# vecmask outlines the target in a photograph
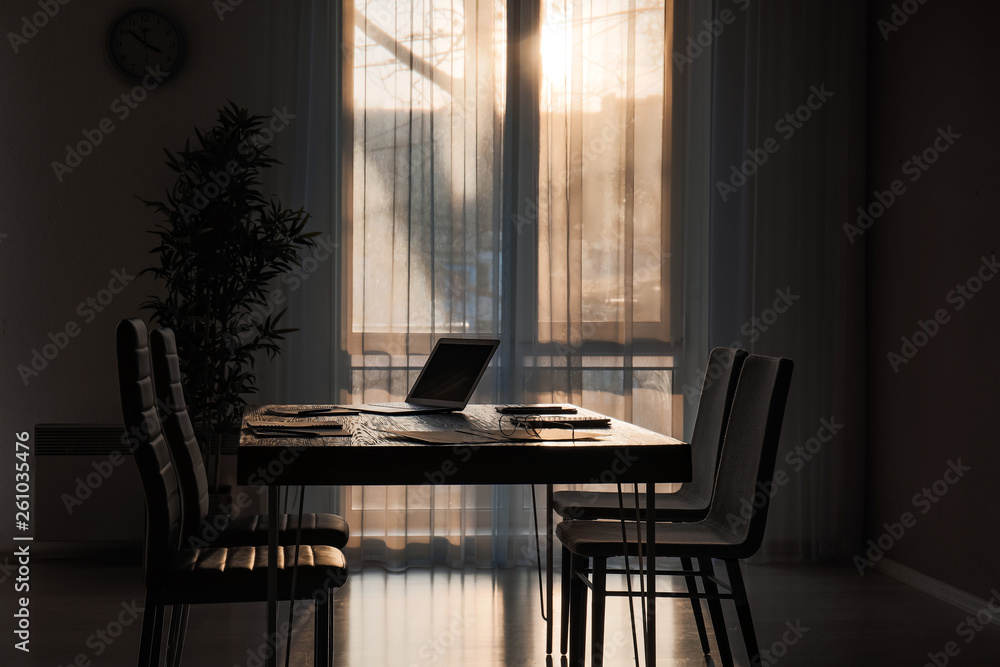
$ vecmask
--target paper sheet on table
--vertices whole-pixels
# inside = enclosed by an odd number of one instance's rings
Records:
[[[520,431],[512,436],[506,436],[498,430],[469,430],[413,431],[385,430],[386,433],[431,444],[482,444],[494,442],[524,442],[596,440],[607,434],[593,432],[575,432],[565,429],[541,429],[537,431],[537,435],[530,435],[524,432]]]
[[[339,422],[315,419],[308,419],[306,420],[298,419],[293,421],[279,420],[247,420],[247,425],[257,430],[269,429],[292,430],[315,430],[342,429],[343,425]]]
[[[351,416],[359,414],[357,410],[348,409],[336,407],[330,407],[326,408],[312,408],[294,409],[268,408],[264,413],[268,415],[293,418],[296,417],[342,416]]]

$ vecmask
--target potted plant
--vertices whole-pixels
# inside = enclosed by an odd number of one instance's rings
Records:
[[[165,201],[142,200],[161,217],[154,232],[160,242],[151,252],[157,256],[157,264],[145,270],[163,283],[164,294],[150,297],[142,306],[152,310],[152,321],[175,331],[180,357],[184,394],[207,462],[216,456],[216,486],[223,435],[238,429],[246,395],[258,391],[254,368],[255,354],[264,351],[272,358],[280,352],[280,343],[292,329],[278,328],[284,309],[272,316],[275,304],[267,302],[270,282],[300,263],[299,251],[315,245],[316,232],[304,232],[309,215],[302,210],[287,209],[274,197],[261,194],[260,172],[278,163],[259,134],[266,116],[253,115],[231,103],[219,111],[215,124],[206,131],[195,129],[195,146],[188,139],[182,152],[167,152],[167,165],[178,174],[175,184],[167,190]]]

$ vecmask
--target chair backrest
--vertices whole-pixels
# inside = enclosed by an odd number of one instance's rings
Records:
[[[792,360],[749,355],[742,367],[725,435],[712,502],[706,521],[716,524],[737,538],[744,547],[740,557],[749,557],[759,549],[764,534],[776,454],[793,367]]]
[[[685,497],[698,502],[700,506],[706,508],[710,505],[725,428],[728,421],[741,369],[747,354],[744,350],[718,347],[711,351],[706,371],[691,441],[692,447],[692,481],[682,486],[682,493]]]
[[[181,532],[181,500],[177,476],[163,435],[154,397],[150,356],[145,325],[140,319],[128,319],[120,322],[117,329],[117,355],[120,396],[123,419],[133,458],[137,464],[146,501],[147,515],[145,560],[147,585],[155,585],[169,557],[177,550]]]
[[[203,457],[186,404],[182,387],[179,359],[174,332],[167,327],[151,331],[149,340],[152,356],[155,393],[160,410],[163,429],[180,484],[183,510],[182,527],[183,540],[198,532],[209,511],[208,478]]]

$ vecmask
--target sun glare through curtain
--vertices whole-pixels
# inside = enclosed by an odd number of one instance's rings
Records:
[[[658,0],[589,2],[550,0],[543,5],[542,26],[536,292],[535,336],[522,358],[525,390],[533,400],[574,403],[666,433],[675,432],[672,370],[677,349],[679,285],[671,283],[671,272],[680,269],[680,255],[673,252],[675,230],[670,222],[670,72],[664,68],[664,54],[670,50],[672,3]]]

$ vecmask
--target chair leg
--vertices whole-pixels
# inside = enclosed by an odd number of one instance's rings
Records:
[[[148,595],[144,607],[138,660],[137,667],[157,667],[159,663],[159,645],[161,638],[162,614],[163,606],[155,603]]]
[[[326,595],[316,600],[315,620],[314,667],[327,667],[331,664],[329,631],[332,606],[332,589],[327,589]],[[291,646],[287,646],[285,650],[290,650]]]
[[[335,613],[334,604],[334,596],[336,592],[335,588],[331,587],[329,590],[329,608],[327,630],[329,649],[329,667],[333,667],[335,661],[334,656],[335,643],[334,638],[334,617]]]
[[[593,562],[591,583],[593,592],[591,641],[592,661],[592,667],[603,667],[603,660],[606,594],[606,558],[594,558]]]
[[[572,554],[565,546],[562,549],[561,584],[561,588],[560,592],[561,600],[560,629],[560,647],[562,655],[566,655],[568,651],[568,646],[571,580],[571,564]]]
[[[573,554],[571,560],[570,607],[569,619],[570,623],[569,662],[570,667],[585,667],[586,631],[587,599],[587,587],[577,574],[586,571],[588,558]]]
[[[721,601],[717,599],[709,599],[708,604],[717,641],[721,660],[723,665],[734,665]],[[705,574],[704,583],[707,594],[715,595],[719,593],[717,584],[709,578],[715,574],[712,558],[698,558],[700,568]]]
[[[710,648],[702,610],[701,600],[695,596],[690,599],[703,652],[706,655],[710,654]],[[698,593],[697,582],[695,576],[686,576],[685,579],[687,586],[688,592],[693,595]],[[693,570],[693,564],[691,558],[681,558],[680,561],[683,569],[689,571]]]
[[[739,559],[727,559],[725,562],[729,579],[735,598],[735,605],[749,661],[753,665],[760,664],[759,648],[753,624],[751,612],[741,571]]]
[[[176,657],[174,667],[180,667],[184,644],[186,636],[186,632],[189,623],[190,605],[186,604],[183,607],[183,613],[181,619],[181,623],[178,632],[176,648]]]
[[[167,635],[167,641],[165,663],[166,667],[174,667],[175,663],[175,656],[177,641],[177,636],[179,632],[180,622],[180,618],[182,614],[183,605],[176,604],[171,607],[169,627]]]
[[[188,604],[173,605],[171,612],[167,643],[166,658],[165,663],[166,667],[179,667],[181,663],[181,659],[188,621],[190,608]]]

